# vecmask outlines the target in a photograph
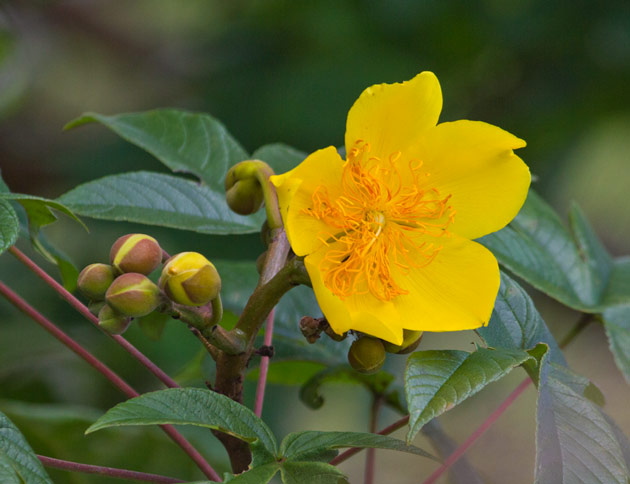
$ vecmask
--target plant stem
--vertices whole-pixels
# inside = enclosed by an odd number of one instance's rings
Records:
[[[178,479],[159,475],[116,468],[92,465],[63,460],[40,455],[37,456],[44,466],[57,469],[90,474],[98,474],[114,478],[125,479],[161,484],[169,484],[184,483],[185,481]]]
[[[12,304],[42,327],[63,344],[102,374],[128,397],[131,398],[138,396],[137,392],[112,370],[54,324],[37,311],[18,295],[2,282],[0,280],[0,293]]]
[[[388,435],[401,428],[408,424],[409,420],[409,416],[405,416],[397,421],[378,432],[379,435]],[[363,448],[356,448],[351,448],[343,452],[329,462],[329,464],[333,465],[337,465],[343,462],[363,450]]]
[[[269,178],[276,173],[265,163],[258,160],[259,168],[256,172],[256,178],[262,188],[268,225],[272,229],[278,229],[283,227],[283,224],[276,191]]]
[[[270,357],[268,356],[261,356],[260,368],[260,372],[257,384],[255,405],[253,410],[258,417],[261,417],[262,413],[263,404]],[[272,309],[268,316],[265,329],[264,342],[264,346],[271,346],[274,326],[274,321],[275,309]]]
[[[283,228],[271,229],[271,241],[263,270],[257,287],[249,299],[242,313],[236,326],[230,333],[239,338],[244,337],[246,342],[244,353],[238,354],[229,354],[221,350],[216,361],[216,369],[215,390],[242,404],[243,384],[247,364],[253,352],[253,343],[265,319],[283,295],[297,284],[292,281],[291,275],[293,268],[291,264],[285,264],[290,248]],[[214,432],[229,453],[233,473],[240,473],[247,469],[251,460],[251,452],[247,443],[225,434]]]
[[[13,246],[7,250],[52,288],[74,308],[94,325],[98,328],[98,319],[90,312],[88,308],[62,286],[16,247]],[[166,386],[170,388],[176,388],[180,386],[161,369],[130,343],[120,335],[114,335],[104,332],[109,336],[135,358],[153,374]]]
[[[476,440],[488,430],[505,411],[524,391],[532,382],[531,379],[527,378],[521,382],[521,383],[501,404],[469,437],[466,441],[457,448],[436,471],[429,476],[422,484],[431,484],[437,481],[438,478],[465,453]]]
[[[62,343],[102,374],[128,397],[132,398],[140,395],[136,391],[111,369],[35,309],[6,285],[0,281],[0,293],[18,309],[32,319]],[[220,478],[216,472],[190,443],[170,425],[163,425],[162,429],[189,455],[207,477],[220,483]]]
[[[569,331],[562,339],[558,344],[559,348],[563,349],[569,344],[591,323],[597,320],[597,316],[594,314],[586,313],[582,313],[581,317]]]
[[[501,404],[470,436],[464,443],[459,446],[433,474],[421,484],[432,484],[452,465],[461,457],[476,440],[487,431],[505,411],[524,391],[532,381],[530,378],[526,378],[519,385]],[[562,349],[572,342],[589,324],[597,319],[594,314],[582,313],[581,317],[560,342],[558,346]]]
[[[376,449],[372,448],[368,448],[367,451],[365,466],[365,476],[364,480],[365,484],[373,484],[375,475],[375,453]],[[370,419],[369,432],[375,433],[378,423],[378,414],[383,401],[382,395],[374,394],[370,412]]]

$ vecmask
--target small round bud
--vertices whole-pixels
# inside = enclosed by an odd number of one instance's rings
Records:
[[[154,238],[144,234],[128,234],[117,239],[112,246],[110,253],[110,262],[119,273],[138,273],[148,275],[162,262],[162,250],[158,243]]]
[[[89,310],[93,315],[98,316],[100,310],[107,304],[103,301],[91,301],[88,305]]]
[[[144,275],[137,273],[126,273],[116,278],[106,293],[106,302],[116,311],[123,315],[133,317],[139,317],[147,315],[157,308],[160,302],[160,291],[158,287]]]
[[[114,335],[122,334],[129,326],[131,322],[131,318],[123,315],[117,312],[107,305],[103,305],[98,314],[99,322],[99,326],[107,332]]]
[[[202,306],[213,300],[218,296],[221,289],[221,279],[214,265],[202,255],[196,252],[184,252],[174,256],[168,260],[162,271],[159,281],[159,285],[170,299],[174,302],[188,306]]]
[[[231,210],[240,215],[247,215],[255,213],[261,208],[263,201],[263,195],[262,190],[258,181],[254,179],[246,179],[235,183],[230,189],[226,191],[226,201]]]
[[[423,331],[417,331],[404,329],[403,332],[403,342],[400,346],[389,342],[383,341],[384,347],[387,352],[395,354],[406,354],[410,353],[416,349],[419,345],[423,335]]]
[[[385,350],[382,343],[379,339],[368,337],[362,337],[352,343],[348,353],[348,360],[351,366],[356,370],[362,373],[373,373],[378,371],[383,365],[386,357]]]
[[[114,275],[112,267],[108,265],[100,263],[95,263],[87,266],[82,270],[78,277],[77,285],[80,292],[88,298],[95,301],[99,301],[104,299],[107,290],[114,279]]]
[[[246,215],[254,213],[260,209],[264,200],[263,189],[258,179],[260,172],[264,172],[273,174],[273,170],[265,163],[259,160],[249,160],[238,163],[229,169],[226,175],[225,182],[226,200],[229,207],[235,212],[242,215]]]

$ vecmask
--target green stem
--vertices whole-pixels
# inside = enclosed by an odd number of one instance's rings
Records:
[[[253,160],[257,163],[258,167],[256,171],[256,178],[262,187],[267,219],[270,229],[281,229],[283,226],[277,195],[275,188],[270,181],[269,178],[275,174],[269,165],[259,160]]]

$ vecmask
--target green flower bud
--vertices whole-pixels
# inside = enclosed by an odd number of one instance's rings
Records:
[[[91,301],[88,305],[89,310],[93,315],[98,316],[98,315],[101,310],[106,304],[104,301]]]
[[[119,273],[138,273],[148,275],[162,262],[162,250],[158,243],[154,238],[144,234],[128,234],[117,239],[112,246],[110,253],[110,262]]]
[[[270,167],[264,162],[257,160],[247,160],[239,163],[233,166],[226,174],[225,183],[226,198],[228,206],[235,212],[242,215],[246,215],[254,213],[260,209],[264,200],[263,188],[257,178],[260,170],[264,170],[273,173]]]
[[[416,349],[419,345],[423,335],[423,331],[417,331],[404,329],[403,332],[403,343],[399,346],[389,342],[383,341],[384,347],[387,352],[397,354],[406,354],[410,353]]]
[[[160,289],[144,275],[137,273],[125,273],[115,279],[106,294],[106,302],[116,311],[123,315],[133,317],[139,317],[147,315],[157,308],[160,302]]]
[[[378,371],[384,364],[386,355],[383,343],[379,339],[368,337],[363,337],[354,341],[351,346],[348,353],[348,360],[351,366],[356,370],[362,373],[373,373]]]
[[[111,334],[122,334],[129,326],[131,322],[131,318],[118,313],[109,306],[105,304],[98,313],[99,322],[99,326],[107,332]]]
[[[221,289],[221,279],[214,265],[201,254],[194,252],[183,252],[169,259],[164,267],[158,284],[172,301],[188,306],[202,306],[213,300],[218,296]]]
[[[114,275],[112,267],[108,265],[100,263],[95,263],[87,266],[82,270],[78,277],[77,285],[80,292],[88,298],[95,301],[100,301],[104,299],[107,290],[114,279]]]

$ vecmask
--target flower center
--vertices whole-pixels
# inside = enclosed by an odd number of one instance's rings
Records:
[[[453,221],[455,213],[448,204],[451,194],[442,198],[438,190],[427,185],[428,173],[422,170],[422,161],[410,160],[405,164],[400,161],[401,152],[393,153],[386,160],[370,155],[370,145],[359,140],[349,152],[342,173],[342,194],[332,199],[324,185],[317,187],[312,196],[312,208],[305,209],[305,213],[325,223],[336,230],[320,240],[330,247],[320,265],[324,283],[334,294],[343,299],[355,295],[370,294],[384,302],[408,293],[394,278],[394,272],[404,274],[412,268],[424,267],[433,261],[442,248],[430,239],[448,234],[448,225]]]

